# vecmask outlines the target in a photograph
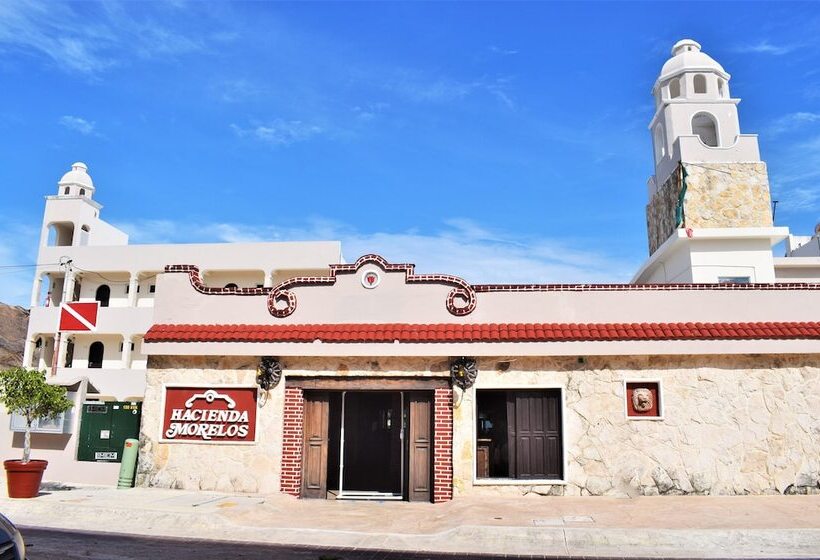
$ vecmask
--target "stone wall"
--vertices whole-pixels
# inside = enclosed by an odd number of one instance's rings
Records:
[[[675,211],[680,190],[680,175],[676,169],[665,181],[653,196],[646,208],[647,230],[648,234],[649,254],[653,254],[672,234],[676,228]]]
[[[188,443],[162,443],[158,441],[161,430],[162,385],[167,383],[204,384],[236,384],[255,385],[257,357],[210,357],[150,356],[140,438],[141,447],[136,484],[140,486],[236,492],[252,492],[273,493],[282,490],[297,495],[301,484],[301,409],[301,390],[291,388],[287,401],[285,394],[286,378],[304,376],[362,377],[375,376],[449,377],[449,362],[445,359],[403,358],[291,358],[283,360],[284,378],[263,400],[258,412],[256,445],[239,445]],[[441,457],[437,457],[437,480],[450,480],[449,468]],[[439,484],[436,489],[436,500],[448,500],[451,492]],[[287,404],[297,414],[287,427],[284,423],[284,411]],[[288,451],[283,472],[283,437]],[[436,449],[450,450],[450,441]],[[441,407],[441,398],[437,398],[437,406]]]
[[[684,206],[685,227],[697,228],[748,227],[772,227],[771,202],[766,164],[762,162],[750,163],[715,163],[701,164],[683,163],[687,173],[686,183],[687,187]],[[646,211],[650,255],[675,231],[675,210],[681,186],[678,171],[671,174],[648,203]]]
[[[572,495],[733,494],[794,493],[817,492],[820,474],[820,356],[763,356],[727,356],[544,358],[480,358],[478,381],[472,389],[453,391],[452,475],[454,495],[490,493]],[[258,412],[257,445],[158,444],[162,383],[253,384],[257,358],[151,357],[142,424],[138,485],[243,492],[279,492],[283,434],[284,382],[274,389]],[[476,389],[558,388],[562,389],[565,468],[563,484],[543,485],[474,482]],[[293,358],[284,360],[285,376],[446,376],[448,362],[440,358]],[[624,380],[660,380],[664,418],[660,420],[627,420],[625,411]]]
[[[480,493],[533,493],[563,495],[748,494],[817,492],[820,467],[820,410],[815,399],[820,389],[820,357],[718,356],[689,357],[593,357],[580,364],[576,358],[522,358],[502,362],[481,359],[477,385],[456,398],[454,444],[454,487],[456,495]],[[473,484],[475,403],[475,389],[505,388],[539,388],[561,388],[563,392],[563,438],[566,460],[565,485],[482,486]],[[663,420],[627,420],[624,399],[624,380],[661,380]]]
[[[253,493],[258,492],[271,493],[279,491],[282,438],[282,413],[284,401],[283,383],[270,391],[266,398],[260,397],[260,406],[257,412],[256,445],[242,444],[160,443],[162,390],[164,383],[215,384],[238,384],[254,386],[258,359],[253,357],[176,357],[150,356],[140,436],[140,451],[136,484],[140,486]]]

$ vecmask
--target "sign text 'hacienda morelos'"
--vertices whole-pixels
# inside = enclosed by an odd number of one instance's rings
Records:
[[[218,387],[214,388],[166,386],[162,439],[169,442],[177,441],[224,442],[255,442],[256,400],[256,389],[252,387]]]

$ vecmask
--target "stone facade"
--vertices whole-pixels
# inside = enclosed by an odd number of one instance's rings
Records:
[[[762,162],[749,163],[716,163],[700,164],[684,163],[687,175],[686,181],[687,187],[684,204],[684,228],[769,227],[773,225],[771,213],[771,202],[766,164]],[[675,212],[681,188],[680,175],[676,170],[664,182],[652,198],[646,208],[650,255],[666,241],[676,228]]]
[[[820,361],[819,357],[741,356],[684,356],[680,357],[590,357],[580,364],[577,358],[520,358],[509,363],[480,360],[477,385],[454,399],[454,490],[458,494],[491,493],[562,495],[751,494],[816,492],[820,470],[820,409],[814,399],[820,388]],[[481,485],[473,482],[475,390],[529,388],[562,388],[565,467],[564,485]],[[624,381],[657,379],[661,384],[662,420],[626,419]]]
[[[820,356],[742,356],[612,357],[566,358],[481,358],[476,385],[464,392],[456,388],[452,395],[452,474],[443,461],[436,461],[435,473],[439,480],[452,476],[453,495],[492,493],[562,495],[748,494],[817,492],[820,481],[820,409],[815,402],[820,390]],[[159,444],[161,391],[163,383],[253,383],[256,358],[152,357],[143,415],[138,485],[245,492],[276,492],[280,490],[285,382],[273,389],[259,411],[257,445]],[[559,484],[542,484],[503,480],[474,480],[475,449],[476,391],[484,389],[562,389],[563,419],[564,480]],[[438,358],[296,358],[285,361],[285,376],[441,376],[447,373],[447,362]],[[662,420],[627,419],[624,381],[655,380],[661,383]],[[436,395],[436,407],[451,393],[440,389]],[[448,498],[440,492],[435,499]]]
[[[142,486],[230,492],[269,493],[279,492],[283,425],[284,388],[281,383],[259,399],[260,406],[257,412],[256,444],[240,444],[162,443],[157,440],[161,432],[163,383],[187,383],[194,385],[240,384],[254,387],[258,359],[253,357],[175,357],[153,356],[150,359],[140,433],[140,450],[136,486]]]

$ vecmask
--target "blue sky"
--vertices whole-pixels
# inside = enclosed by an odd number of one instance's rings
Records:
[[[650,89],[674,41],[693,37],[732,74],[732,95],[740,98],[741,131],[758,134],[778,207],[777,222],[800,234],[810,234],[820,215],[820,4],[782,3],[228,3],[205,2],[69,3],[0,0],[0,215],[7,233],[0,241],[0,266],[34,263],[44,195],[55,193],[57,179],[78,159],[89,164],[105,219],[129,231],[133,243],[315,239],[341,239],[346,260],[372,250],[394,261],[416,262],[419,272],[451,272],[474,282],[572,282],[627,281],[647,255],[645,221],[646,181],[653,171],[648,123],[653,111]],[[27,304],[32,270],[0,269],[0,301]]]

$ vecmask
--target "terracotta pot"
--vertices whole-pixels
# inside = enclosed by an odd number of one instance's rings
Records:
[[[6,471],[8,494],[9,498],[32,498],[38,495],[43,473],[47,466],[48,462],[44,460],[31,460],[27,463],[17,460],[5,460],[4,465]]]

